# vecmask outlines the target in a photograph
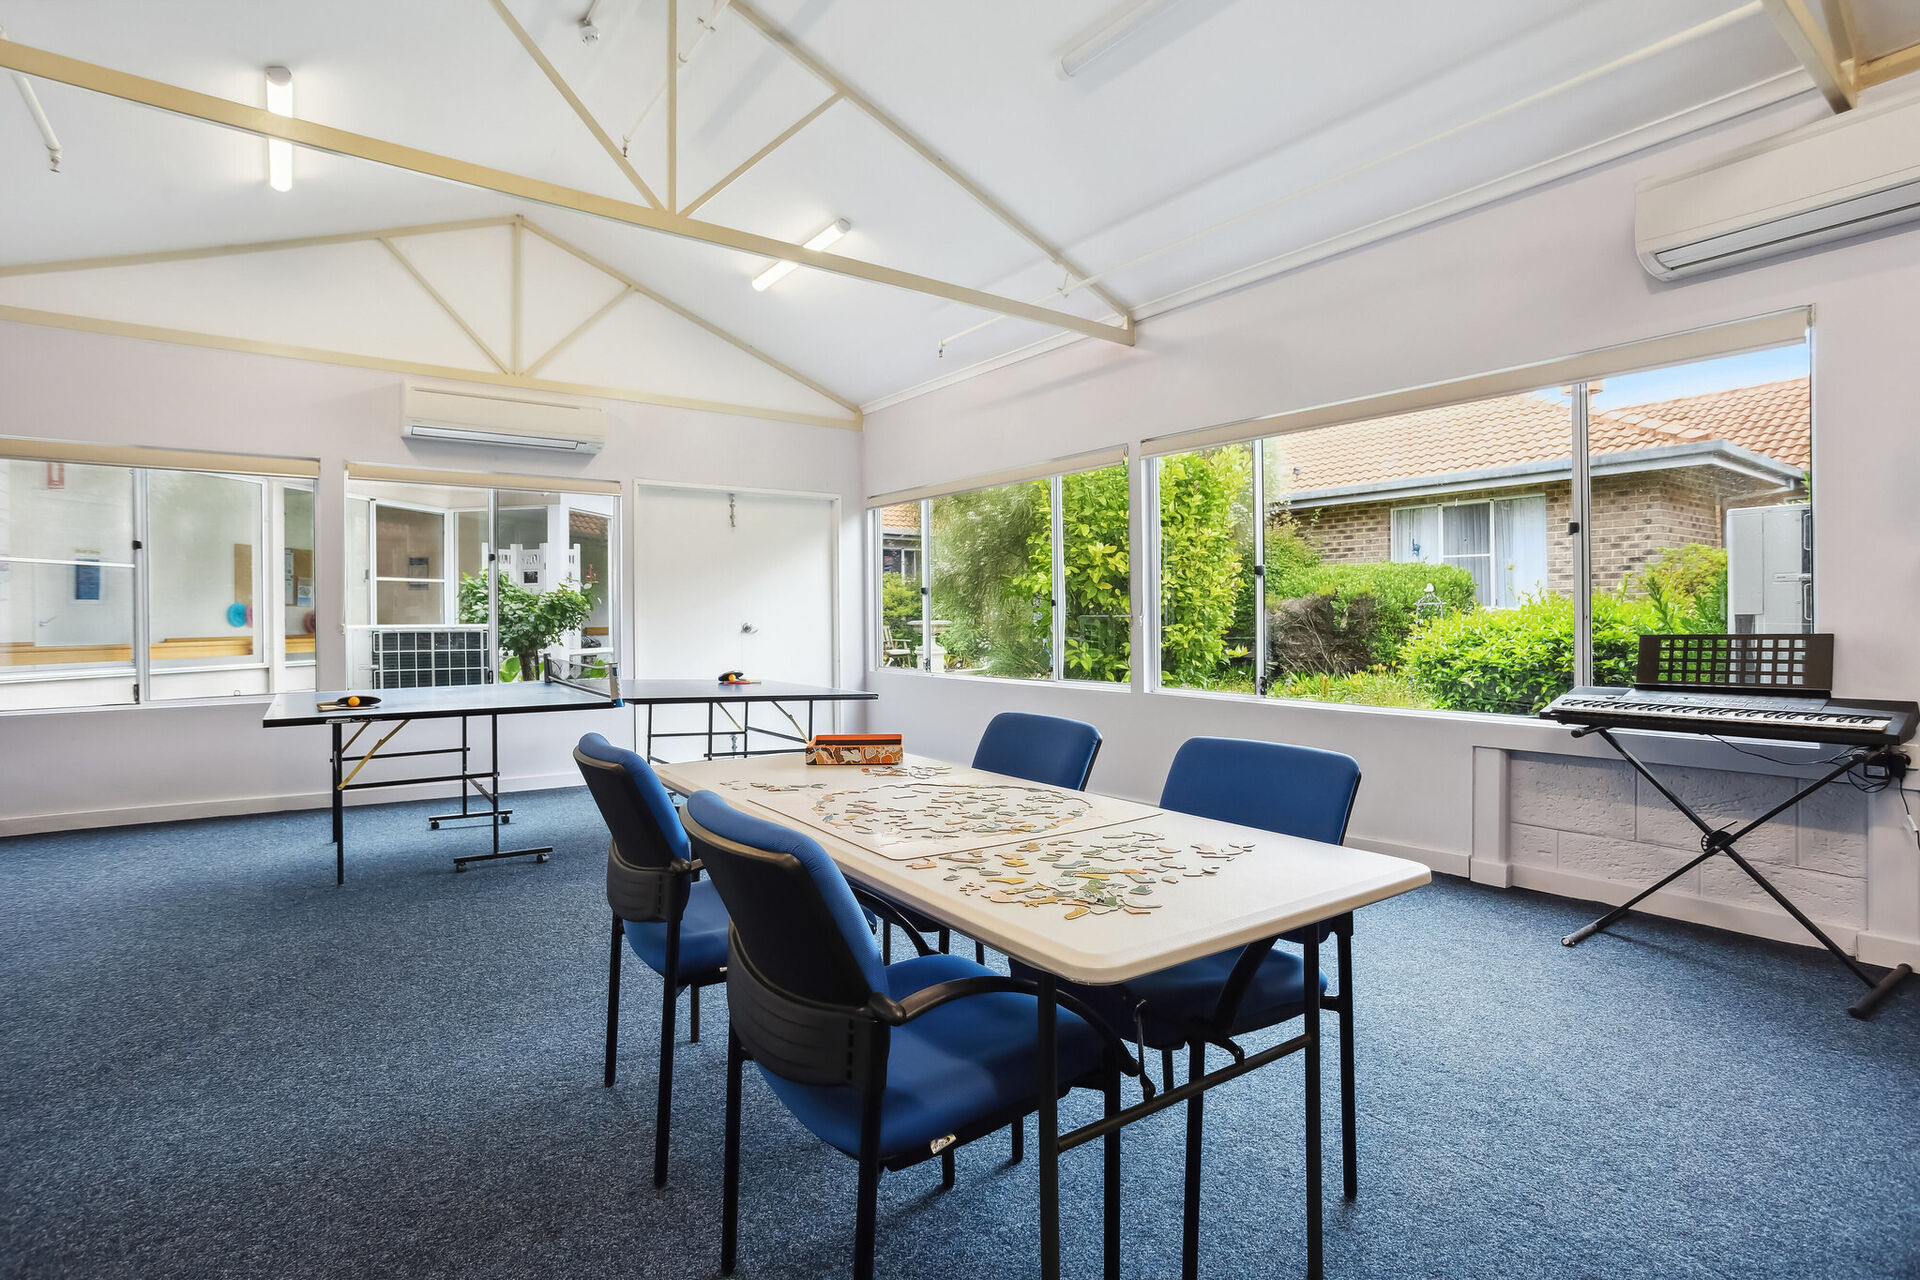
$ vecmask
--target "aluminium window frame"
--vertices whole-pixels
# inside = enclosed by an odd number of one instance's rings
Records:
[[[0,668],[0,686],[73,681],[129,681],[129,700],[103,703],[81,702],[17,709],[38,715],[72,711],[276,696],[286,682],[283,674],[289,666],[316,666],[317,656],[290,663],[285,657],[284,623],[266,626],[268,612],[259,602],[280,599],[269,565],[278,566],[284,547],[283,511],[278,498],[289,485],[314,493],[314,541],[318,541],[317,479],[302,476],[233,471],[149,461],[122,461],[109,457],[65,458],[10,454],[0,447],[0,461],[53,461],[65,465],[111,468],[125,472],[129,488],[129,545],[127,561],[108,559],[105,553],[56,560],[0,554],[7,564],[93,564],[104,570],[129,570],[129,661],[96,668]],[[187,665],[156,665],[152,652],[152,505],[148,479],[156,471],[208,476],[256,485],[260,493],[254,531],[261,553],[253,558],[254,652],[248,661],[223,663],[183,660]],[[265,689],[237,695],[184,694],[177,697],[155,695],[154,677],[241,672],[265,672]],[[104,605],[104,600],[72,602],[81,605]]]

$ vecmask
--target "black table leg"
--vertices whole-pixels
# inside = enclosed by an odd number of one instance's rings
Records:
[[[1322,1239],[1322,1160],[1320,1006],[1317,996],[1319,929],[1308,930],[1303,945],[1303,980],[1310,997],[1303,1000],[1305,1045],[1305,1186],[1307,1218],[1307,1273],[1309,1280],[1320,1280],[1323,1274]]]
[[[1037,1043],[1039,1104],[1038,1147],[1040,1196],[1041,1280],[1060,1280],[1059,1182],[1058,1178],[1059,1146],[1055,982],[1051,974],[1043,972],[1038,975]]]
[[[331,725],[332,741],[332,763],[331,774],[332,782],[331,805],[333,842],[336,846],[336,885],[344,884],[344,834],[342,772],[343,759],[342,724],[336,721]]]

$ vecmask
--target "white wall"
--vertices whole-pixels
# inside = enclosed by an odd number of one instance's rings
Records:
[[[1920,690],[1920,547],[1908,517],[1920,471],[1912,350],[1920,332],[1920,232],[1897,234],[1678,286],[1652,281],[1632,251],[1633,184],[1824,114],[1818,104],[1802,100],[1696,138],[1148,322],[1133,350],[1084,341],[870,414],[865,435],[868,492],[884,493],[1229,421],[1378,395],[1798,306],[1813,306],[1818,627],[1838,634],[1836,683],[1843,694],[1910,699]],[[1096,690],[995,683],[886,671],[870,674],[874,724],[903,730],[917,751],[964,758],[991,713],[1010,707],[1080,716],[1098,723],[1108,737],[1094,781],[1100,788],[1151,800],[1179,741],[1203,733],[1282,738],[1351,752],[1367,776],[1352,825],[1355,842],[1420,856],[1437,867],[1495,881],[1618,898],[1625,881],[1516,871],[1506,855],[1505,789],[1487,776],[1505,752],[1596,753],[1547,723],[1442,714],[1250,703],[1167,692]],[[1857,943],[1867,959],[1920,958],[1920,859],[1890,794],[1875,804],[1868,837],[1866,923]],[[1660,748],[1663,758],[1745,772],[1753,763],[1707,742]],[[1776,933],[1758,914],[1700,901],[1673,909],[1703,919]],[[1134,562],[1144,563],[1142,530],[1135,528]]]
[[[589,460],[560,459],[533,452],[416,444],[400,437],[401,376],[296,361],[0,323],[0,435],[314,458],[322,463],[316,510],[315,606],[319,619],[319,688],[341,688],[346,671],[340,628],[345,589],[343,469],[347,461],[554,476],[556,489],[575,476],[630,483],[638,479],[802,490],[843,496],[843,511],[859,513],[859,436],[855,433],[609,401],[609,443]],[[131,707],[60,713],[0,712],[0,834],[326,803],[325,730],[260,728],[264,699],[242,698],[211,704]],[[631,711],[508,718],[502,721],[502,760],[509,787],[577,782],[568,751],[579,735],[593,728],[624,744],[633,741]],[[858,625],[841,625],[841,675],[858,676]],[[842,581],[859,581],[858,530],[842,535]],[[632,566],[623,564],[622,601],[633,599]],[[438,727],[415,726],[416,745],[430,745]],[[842,607],[858,608],[857,592],[848,590]],[[631,672],[631,637],[622,663]]]

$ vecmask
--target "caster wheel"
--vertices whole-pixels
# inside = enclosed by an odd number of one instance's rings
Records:
[[[500,820],[503,825],[510,824],[511,819],[511,815],[502,815]]]
[[[440,830],[440,825],[437,820],[430,820],[430,830]]]
[[[464,863],[456,863],[455,868],[456,873],[465,873],[468,869]]]
[[[544,853],[536,855],[536,861],[540,863],[544,863],[549,861],[549,855]]]

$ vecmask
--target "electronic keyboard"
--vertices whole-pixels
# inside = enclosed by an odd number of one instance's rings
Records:
[[[1860,746],[1890,747],[1911,739],[1920,725],[1920,706],[1913,702],[1832,699],[1747,692],[1732,694],[1591,686],[1576,688],[1558,698],[1539,713],[1544,718],[1579,727],[1646,730]]]
[[[1833,635],[1816,633],[1646,635],[1640,637],[1634,687],[1576,687],[1544,708],[1540,716],[1585,729],[1634,729],[1884,748],[1908,741],[1920,726],[1920,707],[1912,702],[1832,699],[1831,694]]]

